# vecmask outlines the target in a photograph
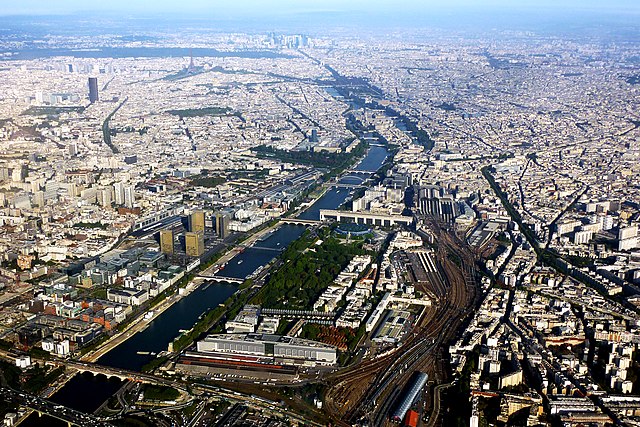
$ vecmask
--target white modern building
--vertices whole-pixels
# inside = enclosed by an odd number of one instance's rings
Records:
[[[318,342],[286,336],[263,334],[250,334],[228,334],[210,335],[197,343],[197,351],[204,353],[224,353],[238,355],[261,356],[275,357],[276,361],[287,364],[320,365],[334,365],[337,361],[337,351],[335,347]]]

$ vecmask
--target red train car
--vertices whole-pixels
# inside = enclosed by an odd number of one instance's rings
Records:
[[[418,419],[419,421],[419,415],[416,411],[410,410],[409,410],[406,415],[404,425],[406,427],[417,427]]]

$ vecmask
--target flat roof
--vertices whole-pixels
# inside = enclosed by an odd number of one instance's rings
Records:
[[[266,343],[278,343],[330,349],[334,349],[337,347],[315,341],[309,340],[294,337],[270,334],[250,333],[244,333],[240,334],[215,334],[206,336],[203,341],[225,340],[230,341]]]

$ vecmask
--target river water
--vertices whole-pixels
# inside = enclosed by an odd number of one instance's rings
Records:
[[[300,237],[307,227],[302,226],[285,224],[280,226],[269,235],[258,241],[244,252],[237,255],[228,262],[223,270],[219,271],[216,276],[238,279],[244,279],[251,274],[268,263],[281,253],[289,244]]]
[[[174,340],[180,334],[180,330],[189,330],[203,313],[221,304],[237,290],[237,285],[217,283],[209,285],[203,285],[170,307],[151,322],[147,328],[128,339],[97,360],[98,364],[132,370],[139,370],[147,363],[154,359],[156,354],[167,350],[168,344]]]
[[[202,286],[173,305],[151,322],[147,328],[133,336],[100,358],[97,363],[131,370],[139,370],[147,363],[154,359],[156,354],[167,349],[168,343],[178,336],[181,330],[190,329],[202,314],[222,303],[237,290],[237,285],[229,283],[211,283]],[[238,279],[243,279],[271,261],[303,233],[306,227],[293,225],[283,225],[230,260],[222,271],[217,272],[217,276]],[[50,399],[55,402],[90,414],[99,407],[124,384],[119,380],[85,373],[75,376]],[[302,219],[319,219],[319,209],[337,209],[350,195],[349,189],[333,187],[298,217]],[[352,177],[366,177],[377,170],[384,162],[388,154],[384,147],[372,146],[367,155],[353,170],[360,171]],[[65,427],[67,424],[47,416],[38,417],[35,413],[21,424],[27,427]],[[349,176],[341,178],[348,180],[342,184],[350,184]],[[352,183],[359,183],[357,178]]]
[[[306,210],[298,216],[300,219],[311,220],[320,220],[320,209],[335,209],[342,205],[349,196],[349,190],[345,188],[340,188],[334,187],[330,189],[320,198]]]
[[[366,157],[354,168],[358,171],[369,172],[374,173],[380,168],[388,156],[389,154],[385,147],[375,145],[370,147]]]
[[[382,166],[389,154],[385,147],[379,146],[371,146],[365,158],[353,169],[355,172],[343,176],[339,181],[340,184],[345,185],[359,186],[368,178]],[[332,187],[320,198],[306,210],[298,216],[300,219],[313,220],[320,220],[319,210],[323,209],[336,209],[344,203],[350,195],[350,190],[346,188]]]
[[[124,383],[118,378],[108,378],[103,375],[96,375],[86,372],[81,374],[77,374],[72,378],[59,390],[49,399],[58,404],[66,406],[85,413],[91,414],[97,409],[121,388]],[[29,427],[67,427],[66,423],[49,416],[44,415],[40,418],[35,412],[19,425]]]
[[[151,322],[146,329],[136,334],[100,358],[96,363],[131,370],[139,370],[147,363],[154,359],[155,355],[167,349],[168,344],[180,334],[180,330],[189,330],[202,314],[222,303],[237,290],[237,285],[229,283],[211,283],[200,287],[173,305]],[[305,230],[305,226],[282,225],[271,234],[236,256],[227,263],[224,269],[215,274],[218,276],[242,280],[278,256],[290,243],[298,238]],[[337,209],[349,196],[349,189],[333,187],[304,212],[300,215],[301,219],[319,219],[319,209]],[[378,169],[384,162],[388,154],[384,147],[373,146],[363,160],[356,166],[355,170],[371,173]]]

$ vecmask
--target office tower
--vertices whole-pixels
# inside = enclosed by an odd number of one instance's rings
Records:
[[[24,182],[24,180],[27,176],[27,170],[23,165],[19,165],[21,166],[15,167],[12,171],[11,178],[13,182]]]
[[[97,202],[100,206],[105,207],[109,207],[111,206],[112,198],[112,191],[109,187],[105,189],[99,190],[97,194]]]
[[[196,211],[191,214],[188,221],[189,231],[194,232],[205,232],[205,213],[202,211]]]
[[[129,165],[136,164],[138,160],[137,155],[128,155],[124,157],[124,160],[125,164]]]
[[[114,186],[114,200],[116,205],[124,205],[125,196],[124,191],[124,184],[122,183],[115,183]]]
[[[133,186],[128,186],[124,187],[124,206],[131,209],[134,205],[135,201],[135,187]]]
[[[215,225],[218,236],[223,239],[227,237],[229,233],[229,220],[227,216],[221,213],[216,213],[216,223]]]
[[[603,230],[610,230],[613,228],[614,224],[614,220],[613,216],[609,215],[606,215],[603,220]]]
[[[76,142],[69,144],[68,149],[69,154],[71,157],[75,157],[78,153],[78,146]]]
[[[44,191],[36,191],[34,194],[35,204],[39,207],[44,207],[46,203]]]
[[[618,234],[618,238],[619,240],[623,240],[636,237],[638,234],[638,228],[635,224],[631,226],[625,227],[621,227],[619,230]]]
[[[95,77],[91,77],[88,79],[89,91],[89,97],[90,103],[93,103],[99,100],[98,87],[98,79]]]
[[[201,256],[204,252],[204,234],[201,232],[186,232],[185,235],[185,251],[188,256],[196,257]]]
[[[620,227],[618,234],[618,250],[630,250],[638,247],[638,226],[636,225],[625,227]]]
[[[310,142],[318,142],[318,137],[316,128],[311,130]]]
[[[172,230],[167,229],[160,231],[160,248],[162,253],[172,255],[174,251],[174,234]]]

